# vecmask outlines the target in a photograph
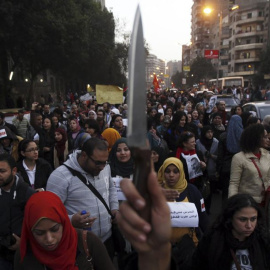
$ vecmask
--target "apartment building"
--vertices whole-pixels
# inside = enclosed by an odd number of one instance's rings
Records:
[[[268,12],[269,2],[253,1],[248,2],[243,2],[239,9],[236,10],[230,14],[230,27],[229,50],[228,75],[231,76],[243,76],[246,82],[250,80],[254,74],[256,74],[259,68],[261,52],[266,48],[268,36]]]
[[[183,48],[183,63],[187,64],[187,60],[191,61],[198,56],[203,56],[204,49],[216,49],[220,51],[220,55],[218,60],[214,59],[211,61],[218,71],[219,77],[232,76],[243,76],[246,83],[249,82],[253,75],[257,73],[260,63],[260,59],[261,53],[266,47],[270,43],[268,38],[270,30],[270,23],[269,10],[270,2],[266,0],[238,0],[234,1],[224,0],[209,1],[203,0],[194,0],[191,13],[192,17],[191,38],[192,45],[188,48]],[[211,6],[213,11],[210,16],[206,17],[202,10],[207,6]],[[231,9],[232,5],[238,5],[238,8],[234,10]],[[188,56],[189,50],[191,54]]]
[[[164,80],[166,72],[165,61],[157,58],[157,56],[152,54],[149,54],[146,59],[146,71],[145,75],[146,77],[147,89],[151,88],[153,85],[154,74],[155,75],[156,75],[159,82],[160,86],[165,86],[166,82]]]

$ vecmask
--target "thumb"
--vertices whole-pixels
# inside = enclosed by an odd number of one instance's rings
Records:
[[[19,235],[18,237],[15,233],[12,234],[16,240],[20,239]]]

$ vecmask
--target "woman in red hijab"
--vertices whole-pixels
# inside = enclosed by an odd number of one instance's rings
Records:
[[[46,191],[32,195],[25,208],[25,214],[23,224],[20,249],[15,255],[14,270],[23,269],[28,270],[32,269],[39,270],[82,270],[91,269],[91,263],[92,263],[95,270],[100,269],[114,269],[112,263],[102,242],[92,232],[87,232],[87,246],[92,257],[92,261],[88,261],[83,244],[82,234],[82,230],[76,229],[72,226],[63,203],[57,195],[51,192]]]

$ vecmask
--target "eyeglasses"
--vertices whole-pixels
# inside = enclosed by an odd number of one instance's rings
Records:
[[[23,151],[25,152],[32,152],[39,151],[39,148],[37,146],[36,148],[32,148],[28,150]]]
[[[89,156],[87,157],[96,165],[94,166],[100,167],[101,166],[105,166],[109,164],[109,162],[107,161],[97,161],[92,158]]]

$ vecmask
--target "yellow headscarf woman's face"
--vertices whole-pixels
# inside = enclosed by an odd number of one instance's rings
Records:
[[[187,185],[187,180],[186,182],[185,175],[183,165],[181,161],[177,158],[169,158],[165,160],[163,164],[160,168],[158,172],[158,180],[161,185],[166,189],[174,189],[181,193],[182,192],[186,189]],[[176,180],[172,181],[168,181],[169,177],[168,172],[172,170],[175,172],[175,175],[178,175],[178,181]],[[165,170],[167,173],[166,178],[165,175]]]

